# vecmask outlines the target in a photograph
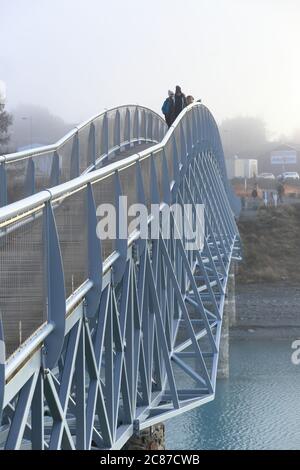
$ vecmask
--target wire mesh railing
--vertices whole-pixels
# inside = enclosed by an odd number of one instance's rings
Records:
[[[157,143],[161,141],[167,130],[166,124],[160,116],[150,109],[135,105],[128,105],[105,111],[80,125],[71,131],[56,144],[1,156],[0,161],[1,188],[0,195],[0,207],[12,203],[45,189],[68,181],[87,171],[100,167],[116,155],[121,155],[123,151],[138,144],[145,143]]]
[[[15,202],[0,209],[0,306],[1,313],[0,344],[5,344],[6,356],[0,363],[0,376],[5,379],[0,385],[0,401],[8,411],[3,422],[8,429],[6,448],[20,448],[22,440],[31,439],[33,448],[111,448],[121,447],[132,433],[132,426],[137,417],[144,428],[160,419],[213,399],[215,386],[222,318],[228,272],[238,234],[233,212],[238,206],[230,205],[231,192],[227,180],[219,134],[212,116],[205,106],[197,103],[186,108],[160,142],[148,148],[90,172],[83,169],[90,164],[89,151],[79,144],[80,137],[73,136],[67,155],[77,155],[71,166],[83,175],[73,177],[67,181]],[[158,204],[161,212],[166,205],[175,202],[181,206],[203,204],[205,227],[201,248],[185,249],[184,238],[176,238],[176,225],[172,217],[169,221],[170,237],[166,239],[161,228],[156,239],[149,230],[143,240],[141,227],[132,229],[130,216],[122,227],[117,224],[114,238],[99,241],[97,224],[105,204],[115,209],[117,221],[124,212],[119,196],[127,196],[127,205],[144,204],[148,209],[148,224],[153,214],[153,204]],[[28,393],[28,409],[32,408],[32,418],[44,415],[43,382],[47,404],[58,404],[48,421],[32,423],[32,432],[24,434],[27,417],[23,417],[21,428],[18,424],[20,413],[14,397],[19,393]],[[130,133],[139,128],[139,134],[129,134],[140,142],[151,137],[156,141],[159,120],[147,119],[147,111],[134,112]],[[124,129],[129,129],[127,106],[124,118],[115,116],[112,138],[107,145],[115,145]],[[202,228],[195,210],[183,221],[197,231]],[[56,431],[61,425],[67,430],[63,442]],[[93,121],[87,134],[97,136],[97,126]],[[30,401],[33,393],[40,394],[39,400]],[[5,380],[9,385],[4,395]],[[81,152],[87,155],[81,160]]]
[[[162,201],[164,197],[163,185],[164,179],[163,156],[166,160],[168,175],[171,181],[175,181],[179,166],[183,167],[185,163],[181,156],[181,161],[176,161],[179,155],[188,155],[188,142],[193,140],[190,135],[194,119],[194,132],[201,136],[204,149],[207,141],[220,151],[216,143],[219,138],[216,126],[210,114],[203,105],[194,105],[185,111],[185,115],[171,129],[162,142],[139,154],[70,181],[53,189],[36,196],[35,208],[27,205],[25,200],[2,209],[0,228],[1,238],[0,244],[1,308],[8,355],[12,352],[40,326],[47,317],[47,297],[44,292],[46,267],[45,226],[43,207],[47,202],[41,202],[46,194],[53,211],[62,259],[66,294],[66,299],[88,279],[88,225],[86,188],[91,183],[96,206],[106,203],[116,206],[116,188],[115,179],[117,172],[120,179],[122,193],[128,197],[128,206],[139,202],[137,188],[137,165],[140,166],[146,198],[147,207],[151,206],[150,181],[151,158],[155,159],[158,187],[158,200]],[[100,129],[105,119],[111,122],[109,148],[113,148],[116,143],[116,137],[112,132],[116,117],[116,112],[120,114],[119,121],[130,127],[126,141],[122,140],[121,146],[135,139],[153,139],[153,122],[146,127],[148,109],[132,108],[124,107],[120,113],[120,108],[113,111],[114,117],[107,114],[95,118],[77,132],[64,143],[57,146],[54,152],[59,152],[62,161],[66,162],[76,139],[82,142],[79,146],[80,162],[84,162],[79,171],[88,168],[88,146],[84,146],[81,133],[85,133],[85,143],[92,125],[95,129],[95,135],[101,133]],[[103,240],[101,253],[94,255],[107,259],[117,248],[113,240]],[[46,168],[49,151],[38,156],[31,155],[15,161],[22,166],[27,159],[38,158]],[[226,183],[226,174],[221,164],[222,156],[217,154],[217,162],[224,181]],[[16,221],[9,222],[10,214],[16,212]],[[198,126],[201,121],[203,136],[198,130]],[[141,112],[141,126],[137,121]],[[63,152],[70,146],[64,158]],[[104,148],[98,152],[103,156]],[[131,120],[128,125],[128,112]],[[134,132],[134,127],[141,133]],[[184,146],[186,151],[182,152]]]

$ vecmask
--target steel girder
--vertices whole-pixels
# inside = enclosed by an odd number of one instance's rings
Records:
[[[96,221],[95,187],[87,177],[84,181],[87,201],[88,247],[88,276],[85,282],[72,293],[65,307],[64,269],[55,219],[54,203],[50,199],[43,202],[46,232],[44,242],[47,247],[47,297],[49,304],[48,321],[7,361],[0,361],[3,408],[0,444],[5,449],[31,448],[36,449],[120,449],[134,432],[206,403],[214,399],[226,285],[231,262],[239,256],[239,236],[229,199],[224,166],[220,164],[221,152],[218,132],[212,117],[206,108],[197,104],[189,107],[178,119],[158,149],[154,147],[130,163],[135,166],[137,201],[146,202],[146,193],[150,188],[150,201],[159,203],[162,212],[165,204],[178,203],[184,212],[189,204],[193,213],[186,214],[188,223],[200,229],[201,221],[197,219],[196,204],[204,204],[205,233],[202,250],[186,248],[185,239],[175,236],[176,224],[172,213],[169,221],[171,237],[166,239],[161,226],[158,238],[142,240],[136,232],[125,240],[117,237],[115,250],[102,264],[98,241],[95,236]],[[150,187],[146,187],[141,165],[143,158],[149,159]],[[122,183],[115,167],[115,195],[122,195]],[[116,205],[118,213],[123,207]]]

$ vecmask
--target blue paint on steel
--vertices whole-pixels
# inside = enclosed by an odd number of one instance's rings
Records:
[[[96,141],[95,124],[92,122],[90,126],[88,140],[88,167],[94,167],[96,162]]]
[[[51,170],[51,174],[50,179],[51,187],[59,185],[60,175],[60,159],[59,155],[57,151],[55,151],[53,155],[52,165]]]
[[[165,124],[143,108],[136,107],[130,114],[129,107],[115,112],[115,122],[109,123],[106,112],[96,133],[97,120],[89,122],[87,165],[92,170],[98,158],[96,148],[101,147],[100,154],[104,155],[131,144],[162,139],[161,143],[126,159],[78,177],[81,159],[79,131],[71,135],[71,174],[76,178],[50,190],[47,198],[44,193],[0,210],[0,222],[5,222],[14,230],[13,217],[23,218],[31,210],[35,216],[26,223],[41,217],[41,207],[44,207],[44,241],[47,278],[45,300],[48,310],[48,321],[54,328],[45,334],[39,343],[34,336],[2,368],[0,363],[0,400],[7,397],[3,403],[5,447],[15,449],[31,443],[34,449],[61,449],[120,448],[135,431],[210,401],[214,398],[225,293],[229,269],[233,254],[239,252],[239,236],[233,213],[238,207],[227,182],[222,149],[217,127],[208,109],[196,103],[183,111],[166,135]],[[100,243],[96,235],[96,215],[93,187],[100,189],[104,178],[113,176],[117,215],[123,215],[125,208],[119,198],[123,193],[119,174],[130,165],[136,178],[136,203],[160,204],[160,215],[166,204],[177,203],[186,216],[185,225],[199,231],[201,223],[196,212],[196,204],[204,204],[205,232],[203,248],[187,250],[185,236],[177,237],[174,214],[170,218],[171,239],[166,239],[160,223],[156,237],[141,240],[140,233],[124,234],[124,223],[118,223],[115,249],[102,265]],[[60,249],[65,240],[58,237],[52,203],[64,208],[64,197],[74,192],[86,202],[87,246],[85,263],[88,270],[83,285],[75,287],[66,304],[64,270]],[[56,153],[53,158],[51,180],[56,182],[60,163]],[[186,389],[179,388],[176,379],[178,369],[186,378]],[[69,238],[67,242],[76,247],[77,239]],[[193,213],[186,212],[185,204],[190,204]],[[207,340],[204,351],[201,341],[205,336]],[[34,181],[32,168],[29,181]],[[124,136],[121,132],[121,118],[123,123]],[[46,326],[41,325],[40,335]]]
[[[25,192],[26,196],[29,196],[35,193],[35,166],[34,162],[32,158],[31,157],[28,161],[27,166],[25,181]]]
[[[44,231],[46,266],[47,318],[48,322],[54,324],[54,328],[45,341],[45,367],[51,369],[55,366],[60,356],[63,345],[65,333],[65,321],[66,311],[64,274],[60,247],[55,220],[52,209],[51,202],[47,202],[44,211]]]
[[[87,189],[87,216],[88,238],[88,244],[87,248],[88,252],[88,275],[94,286],[87,292],[87,316],[92,317],[96,314],[99,304],[102,285],[102,264],[101,243],[99,238],[97,235],[97,225],[96,208],[91,184],[88,184]]]
[[[80,173],[80,159],[79,146],[79,142],[78,131],[74,136],[73,138],[71,155],[70,166],[70,179],[72,179],[78,177]]]
[[[121,119],[119,110],[116,111],[114,126],[114,147],[118,149],[116,152],[119,153],[119,151],[121,143]]]
[[[125,204],[125,200],[121,197],[123,196],[119,173],[118,170],[115,174],[115,192],[116,222],[116,232],[115,249],[118,254],[118,258],[114,265],[113,271],[114,283],[118,283],[121,280],[125,270],[127,255],[127,243],[128,239],[127,222],[127,208]]]
[[[6,174],[5,163],[3,162],[4,163],[0,163],[0,207],[2,207],[6,205],[7,203],[7,181]]]

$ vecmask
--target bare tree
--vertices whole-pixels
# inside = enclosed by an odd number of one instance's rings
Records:
[[[58,116],[51,114],[47,108],[30,104],[19,104],[16,108],[12,110],[13,117],[13,121],[11,143],[12,147],[16,149],[33,144],[45,145],[54,143],[59,139],[65,135],[68,131],[74,127],[74,124],[70,124],[63,121],[63,119]]]
[[[3,146],[8,144],[7,143],[9,142],[10,136],[8,132],[11,125],[13,121],[12,117],[13,116],[6,111],[5,110],[5,104],[0,102],[0,150],[2,150]]]

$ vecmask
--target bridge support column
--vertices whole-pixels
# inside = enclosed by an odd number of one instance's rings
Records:
[[[231,268],[229,274],[227,286],[227,300],[228,304],[229,322],[229,327],[235,326],[236,324],[236,310],[235,289],[235,265],[236,264],[232,263]]]
[[[165,427],[163,423],[158,424],[154,425],[141,431],[138,436],[133,435],[125,445],[123,448],[125,450],[165,450]]]
[[[226,296],[224,304],[223,319],[221,336],[219,356],[218,373],[218,378],[229,378],[229,331],[230,327],[234,325],[236,321],[235,289],[235,268],[233,263],[231,267],[228,278],[226,293]]]

